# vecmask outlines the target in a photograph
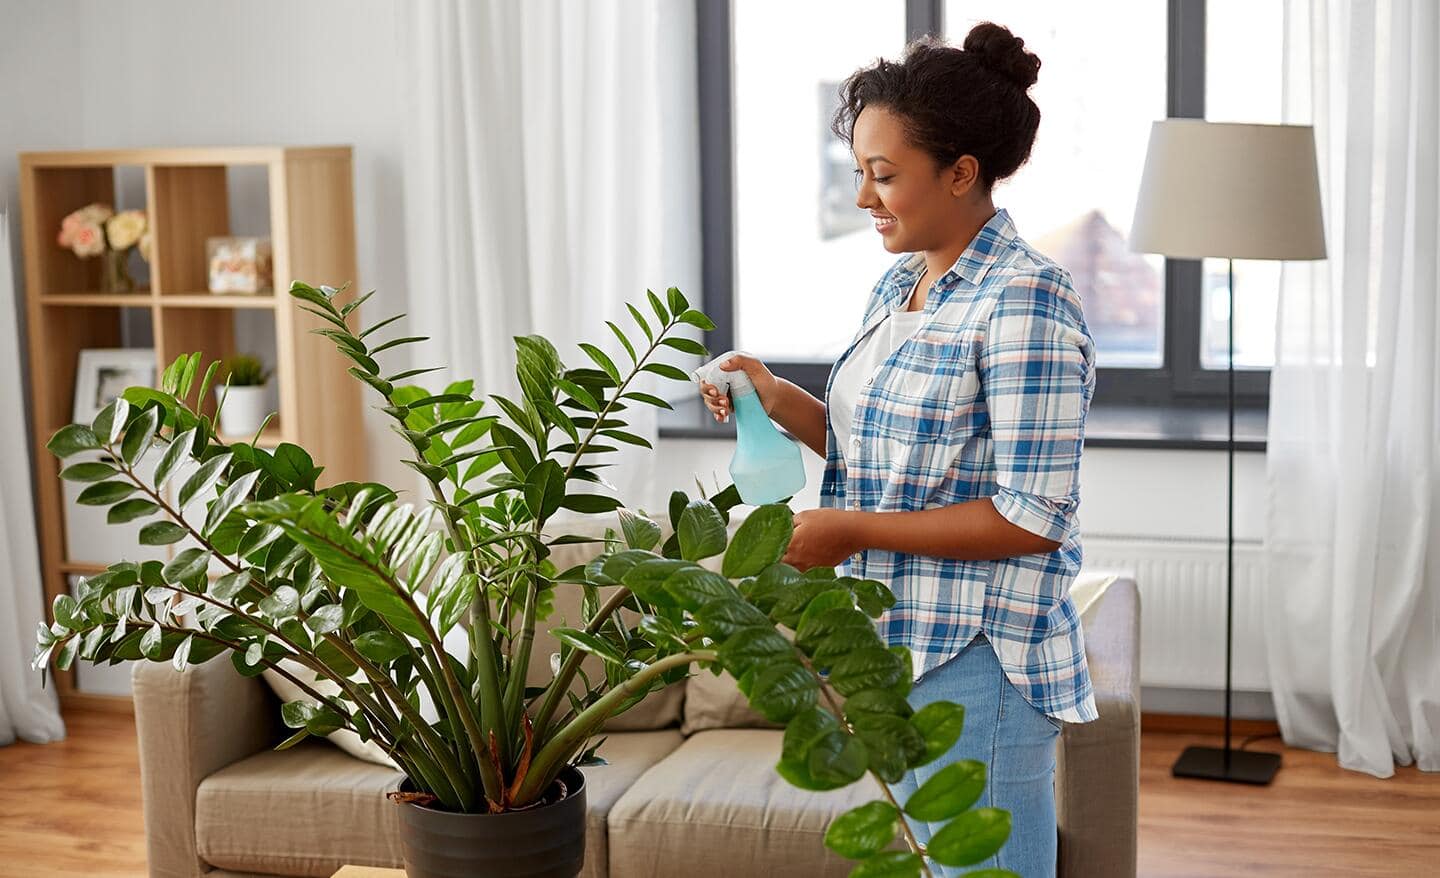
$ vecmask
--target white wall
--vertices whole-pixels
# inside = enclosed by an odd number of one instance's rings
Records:
[[[365,311],[385,315],[405,309],[405,260],[401,171],[403,102],[397,4],[388,0],[253,0],[219,3],[184,0],[0,0],[0,209],[7,209],[18,241],[19,205],[16,152],[33,150],[168,146],[351,144],[354,148],[355,203],[360,289],[378,289]],[[393,464],[396,439],[376,412],[367,407],[367,430],[377,477],[409,481],[409,470]],[[260,205],[236,203],[241,225],[249,225],[243,213]],[[24,278],[17,252],[16,282]]]

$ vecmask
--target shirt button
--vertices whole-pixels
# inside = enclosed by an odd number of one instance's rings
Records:
[[[851,560],[854,565],[859,565],[861,561],[861,553],[857,552],[853,554]]]
[[[869,385],[873,385],[874,380],[873,376],[866,379],[866,384]]]
[[[860,504],[859,499],[852,501],[852,509],[856,510],[860,510]]]

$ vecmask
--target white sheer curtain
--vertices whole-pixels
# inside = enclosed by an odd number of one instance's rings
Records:
[[[418,347],[417,366],[445,365],[451,378],[475,377],[477,393],[516,393],[513,336],[538,332],[553,342],[568,365],[592,366],[574,343],[585,340],[605,348],[623,369],[629,363],[604,321],[612,320],[643,341],[623,305],[635,301],[648,316],[644,291],[679,287],[693,303],[700,303],[699,158],[694,6],[690,2],[547,0],[425,0],[405,5],[411,117],[406,156],[405,187],[412,326],[434,340]],[[623,445],[605,475],[631,507],[655,501],[646,449]],[[632,432],[655,441],[654,409],[639,404],[626,411]],[[677,385],[646,373],[631,388],[675,396]]]
[[[0,383],[0,409],[10,414],[0,422],[5,453],[0,459],[0,493],[7,499],[0,507],[0,746],[12,743],[18,738],[44,744],[66,736],[52,679],[42,689],[40,672],[30,669],[30,659],[35,649],[37,624],[46,620],[39,565],[30,473],[20,350],[8,215],[0,211],[0,371],[10,377]]]
[[[1278,716],[1287,744],[1338,753],[1341,766],[1384,777],[1398,764],[1440,771],[1440,441],[1440,227],[1436,227],[1440,198],[1440,67],[1440,15],[1433,0],[1287,0],[1286,121],[1315,124],[1330,260],[1284,265],[1268,436],[1267,606],[1270,671]]]

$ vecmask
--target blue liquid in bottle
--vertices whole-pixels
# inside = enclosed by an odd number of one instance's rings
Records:
[[[731,351],[718,357],[693,372],[696,380],[709,382],[730,395],[736,420],[737,446],[729,468],[732,479],[743,502],[752,505],[773,503],[794,495],[805,486],[806,476],[800,449],[795,442],[785,437],[768,416],[749,377],[742,370],[726,371],[719,369],[719,364],[738,352]]]

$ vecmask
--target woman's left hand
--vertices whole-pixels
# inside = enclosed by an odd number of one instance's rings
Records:
[[[860,549],[857,536],[858,513],[846,510],[826,508],[800,511],[794,515],[794,533],[782,561],[802,571],[815,567],[834,567]]]

